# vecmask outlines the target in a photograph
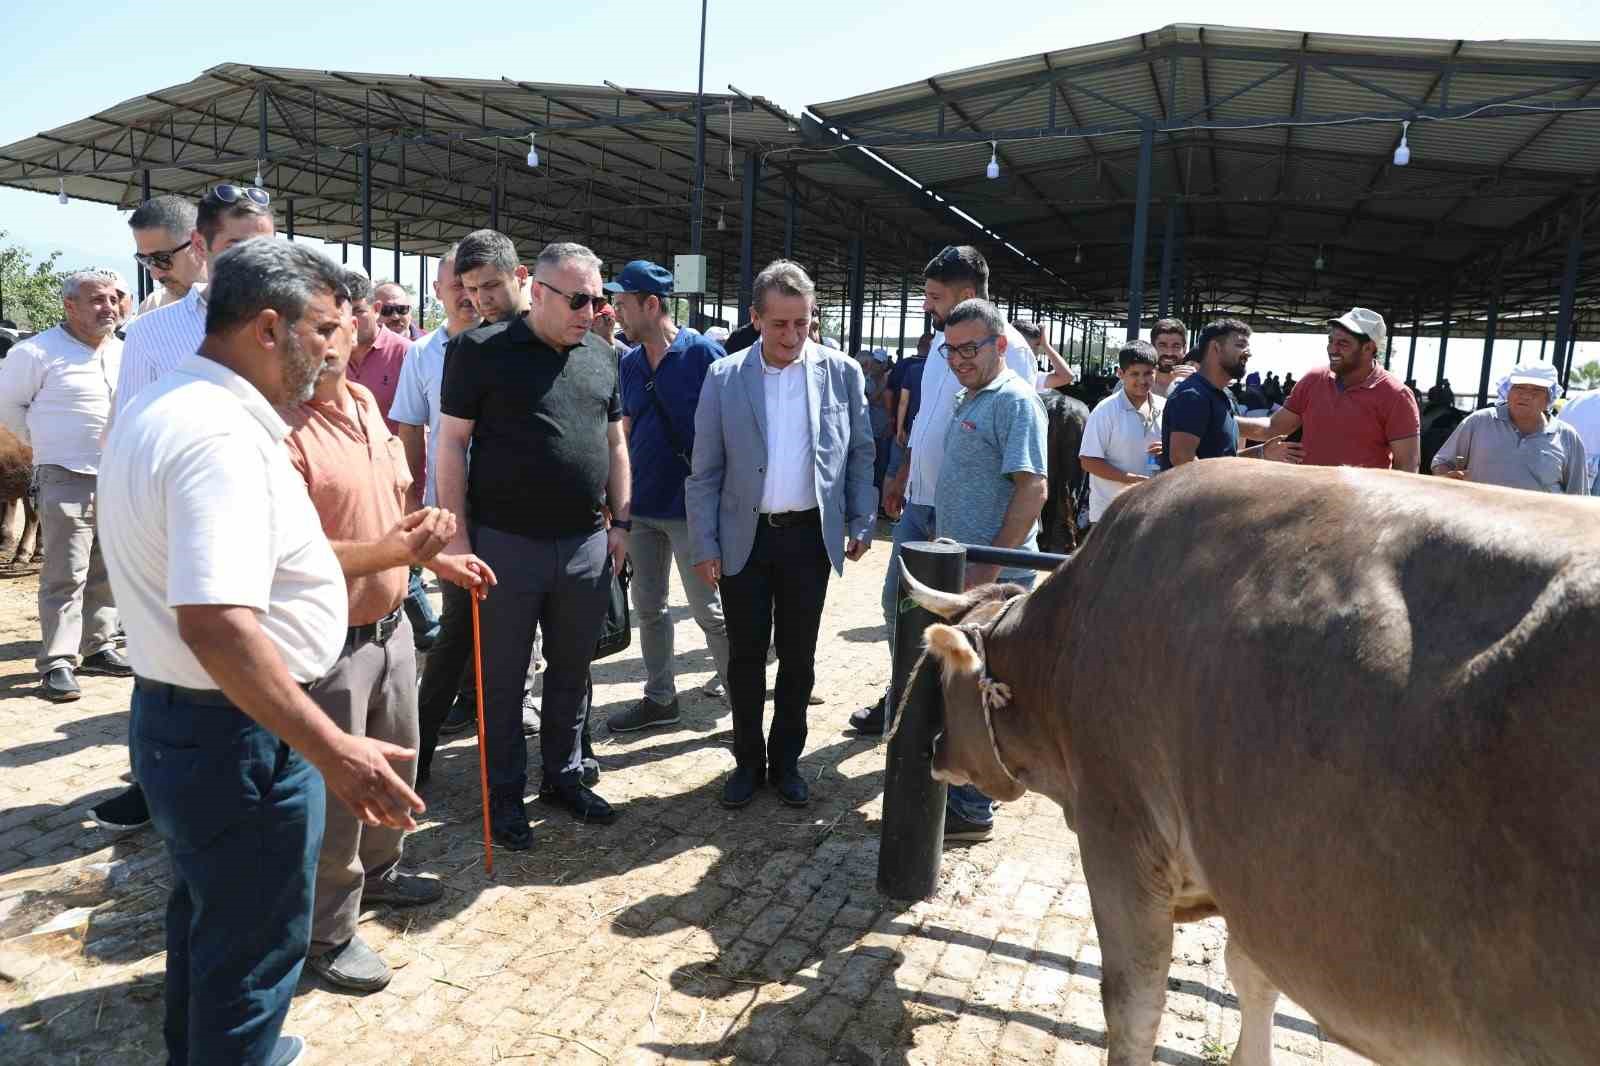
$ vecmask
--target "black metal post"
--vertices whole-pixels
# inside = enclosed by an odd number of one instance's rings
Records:
[[[1141,128],[1139,159],[1136,186],[1135,220],[1131,244],[1127,330],[1128,340],[1138,339],[1143,315],[1143,299],[1145,275],[1145,257],[1149,220],[1149,206],[1154,134],[1154,125],[1146,120]]]
[[[371,265],[372,214],[371,209],[371,141],[363,141],[360,159],[360,200],[362,251],[362,265],[370,277]]]
[[[851,236],[849,246],[850,273],[849,278],[849,344],[845,353],[851,355],[860,350],[863,325],[865,276],[865,251],[863,239],[858,232]]]
[[[1577,282],[1583,242],[1583,203],[1581,198],[1575,202],[1560,290],[1553,356],[1555,368],[1564,378],[1570,337],[1574,334],[1574,313]]]
[[[1414,300],[1413,317],[1413,325],[1410,336],[1408,361],[1405,382],[1413,381],[1418,340],[1421,327],[1421,309],[1420,296]]]
[[[402,235],[400,218],[396,217],[394,221],[393,277],[396,284],[401,284]]]
[[[294,198],[288,198],[285,202],[286,235],[288,240],[293,242],[296,236],[295,227]]]
[[[736,326],[750,321],[751,294],[755,270],[754,261],[754,232],[757,195],[761,166],[759,155],[753,151],[746,153],[744,164],[743,211],[740,252],[740,275],[738,295],[738,310]]]
[[[147,270],[142,264],[136,264],[136,271],[140,279],[141,300],[153,290],[154,282]],[[150,172],[148,168],[141,170],[141,202],[147,202],[151,197],[151,181]]]
[[[344,241],[340,241],[341,255],[341,265],[348,265],[348,242]]]
[[[797,222],[797,191],[795,183],[791,178],[786,192],[783,255],[785,259],[793,259]]]
[[[500,198],[501,194],[500,177],[500,172],[497,164],[493,173],[490,191],[490,212],[489,229],[500,231]]]
[[[427,280],[428,276],[427,265],[428,256],[424,254],[418,257],[418,284],[417,299],[413,321],[419,329],[424,329],[423,323],[428,302],[427,291]]]
[[[1485,326],[1485,336],[1477,400],[1477,408],[1487,407],[1492,358],[1497,330],[1498,306],[1501,294],[1501,277],[1497,274],[1493,281],[1489,292]]]
[[[905,333],[905,325],[909,308],[909,274],[902,273],[902,278],[899,319],[895,333],[897,337],[897,346],[896,363],[903,352],[906,338]]]
[[[697,90],[695,99],[696,109],[694,167],[694,182],[691,194],[690,253],[699,256],[702,252],[703,209],[705,182],[705,146],[704,75],[708,0],[702,0]],[[698,326],[702,324],[699,320],[702,310],[703,294],[695,294],[690,297],[690,321]]]
[[[1441,320],[1440,343],[1436,376],[1436,386],[1443,384],[1445,377],[1445,369],[1447,348],[1452,324],[1454,285],[1453,279],[1446,284],[1444,296],[1444,312]]]
[[[1158,311],[1158,318],[1165,318],[1169,312],[1173,263],[1175,252],[1176,229],[1179,224],[1180,212],[1176,199],[1168,202],[1165,228],[1163,238]]]
[[[1383,364],[1386,371],[1391,368],[1392,355],[1393,351],[1394,334],[1391,330],[1387,335]]]
[[[942,683],[939,670],[925,666],[912,680],[911,672],[921,654],[924,631],[932,623],[943,621],[905,596],[903,582],[897,603],[892,674],[888,708],[904,716],[887,748],[877,887],[884,895],[899,899],[926,899],[936,890],[943,842],[946,786],[931,776],[933,738],[943,729]],[[912,575],[925,585],[942,591],[959,592],[964,584],[965,550],[960,544],[909,542],[902,545],[900,557]],[[902,708],[902,696],[909,681],[913,686]]]

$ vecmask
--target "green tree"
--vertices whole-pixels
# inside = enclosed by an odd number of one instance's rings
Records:
[[[42,331],[59,323],[64,314],[61,298],[61,282],[64,274],[55,266],[61,252],[54,252],[41,262],[34,263],[31,256],[20,247],[6,243],[8,233],[0,229],[0,318],[7,318],[36,331]]]
[[[1592,361],[1576,369],[1577,373],[1584,386],[1589,389],[1600,387],[1600,361]]]

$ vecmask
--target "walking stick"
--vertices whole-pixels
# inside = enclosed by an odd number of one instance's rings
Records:
[[[487,876],[493,877],[493,863],[486,753],[486,738],[484,714],[484,698],[480,623],[479,594],[476,588],[470,591],[471,600],[477,724],[478,728],[478,754],[479,760],[485,871]]]

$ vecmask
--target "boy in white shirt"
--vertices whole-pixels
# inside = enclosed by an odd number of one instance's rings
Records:
[[[1155,462],[1161,448],[1161,423],[1164,400],[1152,392],[1158,359],[1156,350],[1149,342],[1135,340],[1127,342],[1119,352],[1118,377],[1123,386],[1096,405],[1087,422],[1080,450],[1080,464],[1090,476],[1089,529],[1098,522],[1113,499],[1130,486],[1148,480],[1157,470]]]

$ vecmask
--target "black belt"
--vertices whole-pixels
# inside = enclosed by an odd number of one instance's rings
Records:
[[[762,513],[760,517],[762,522],[774,528],[782,528],[816,526],[820,525],[820,508],[812,508],[804,511],[797,511]]]
[[[369,642],[384,643],[397,629],[403,617],[403,605],[373,624],[348,627],[344,650],[348,651]]]
[[[165,698],[170,701],[180,701],[199,706],[237,708],[236,704],[227,697],[221,690],[211,689],[194,689],[136,677],[135,682],[136,687],[155,697]],[[303,690],[309,689],[307,684],[295,683]]]

